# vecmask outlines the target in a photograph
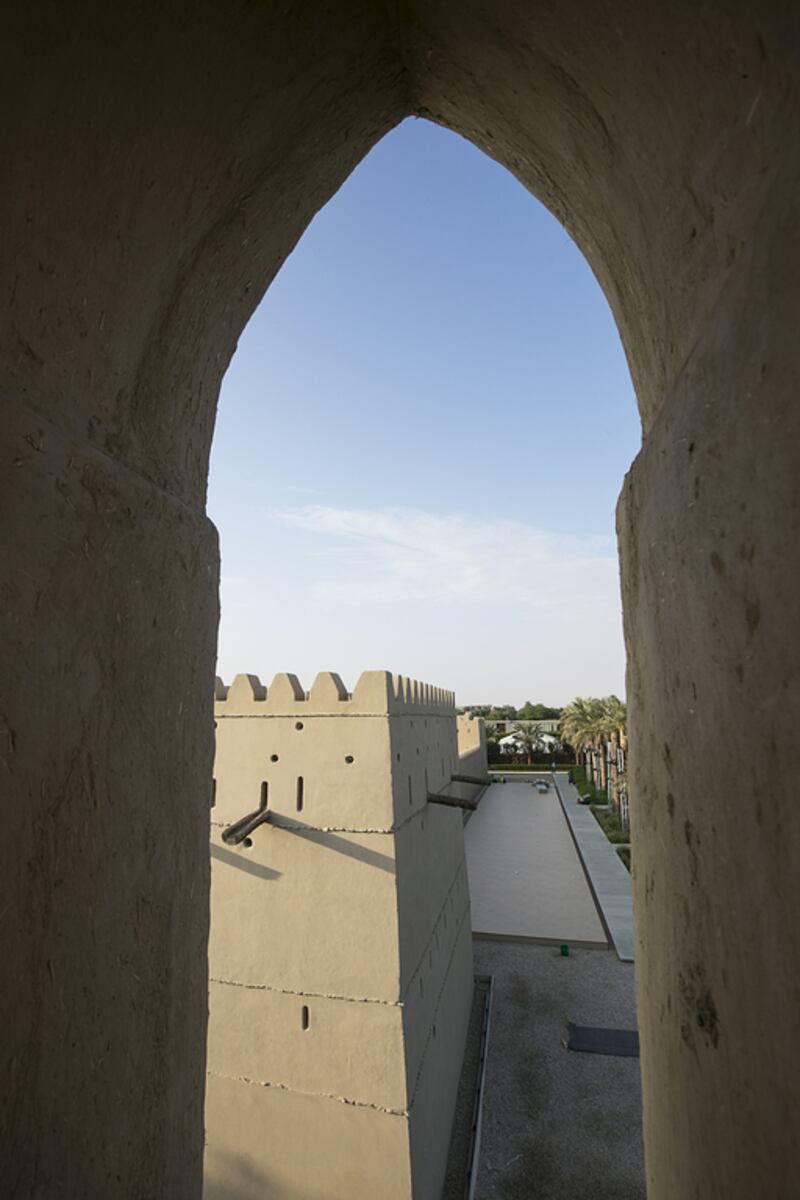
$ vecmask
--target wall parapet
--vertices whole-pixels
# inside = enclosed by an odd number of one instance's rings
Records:
[[[296,675],[289,673],[277,673],[267,688],[255,674],[237,674],[229,687],[218,676],[215,682],[215,710],[220,716],[243,715],[292,715],[303,711],[314,714],[357,715],[395,715],[408,714],[455,715],[455,696],[453,692],[403,676],[381,670],[362,672],[351,694],[337,673],[328,671],[318,673],[309,692],[305,691]]]

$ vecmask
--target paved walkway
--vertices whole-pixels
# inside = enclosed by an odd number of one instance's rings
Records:
[[[577,946],[604,946],[608,944],[555,788],[541,795],[526,781],[509,779],[508,783],[490,785],[464,830],[471,900],[473,933],[478,936],[571,944]]]
[[[577,804],[578,792],[569,782],[567,772],[559,772],[555,776],[564,814],[570,825],[595,896],[618,956],[622,962],[634,962],[634,940],[631,880],[630,875],[593,815],[591,807]]]

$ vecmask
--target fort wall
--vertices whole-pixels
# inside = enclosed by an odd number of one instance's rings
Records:
[[[372,1195],[401,1200],[439,1200],[472,996],[471,931],[461,809],[428,802],[430,795],[458,795],[460,760],[453,694],[383,672],[363,673],[351,695],[334,673],[320,673],[308,694],[292,675],[278,675],[267,690],[255,675],[238,675],[229,689],[217,682],[212,857],[209,1032],[204,1196],[212,1200],[235,1194],[236,1179],[267,1179],[271,1196],[332,1200]]]
[[[484,778],[488,774],[485,723],[484,719],[469,713],[457,716],[457,741],[459,760],[457,771],[463,775],[470,775],[476,778]]]

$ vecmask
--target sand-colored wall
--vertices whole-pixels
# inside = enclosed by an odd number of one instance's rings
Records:
[[[749,1200],[755,1194],[792,1194],[800,1039],[796,1030],[800,829],[792,748],[800,719],[797,343],[800,9],[788,3],[518,0],[413,0],[408,4],[154,0],[125,5],[32,0],[4,12],[0,287],[6,317],[0,329],[2,548],[0,559],[0,768],[4,802],[2,955],[10,985],[0,991],[0,1169],[16,1196],[139,1194],[195,1200],[200,1186],[207,970],[205,956],[218,548],[203,507],[218,385],[247,319],[309,222],[378,139],[408,114],[450,126],[507,168],[557,215],[591,264],[611,304],[636,385],[644,438],[619,514],[629,671],[637,957],[648,1188],[652,1199]]]
[[[476,717],[472,714],[462,714],[457,717],[458,761],[457,773],[477,779],[488,779],[488,762],[486,742],[485,722],[483,718]],[[481,786],[461,783],[459,794],[471,800],[480,794]]]
[[[205,1200],[250,1196],[242,1179],[260,1180],[271,1195],[342,1200],[375,1195],[400,1200],[437,1200],[442,1184],[472,992],[469,904],[460,811],[429,805],[428,792],[447,790],[458,753],[452,694],[380,672],[364,673],[350,696],[338,676],[321,672],[307,696],[295,676],[277,676],[267,690],[255,676],[239,675],[229,689],[217,683],[215,783],[211,843],[212,867]],[[241,817],[262,807],[265,797],[269,819],[238,846],[224,842],[223,832]]]

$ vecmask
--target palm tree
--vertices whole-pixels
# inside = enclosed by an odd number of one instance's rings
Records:
[[[601,701],[594,698],[578,697],[564,708],[559,724],[559,731],[562,740],[567,742],[575,749],[576,765],[580,765],[583,752],[596,747],[598,723],[601,717]]]
[[[527,762],[529,766],[534,760],[535,751],[543,749],[544,745],[541,732],[537,724],[533,722],[517,722],[513,730],[517,743],[524,749],[527,755]]]
[[[590,754],[592,778],[599,790],[607,791],[607,747],[610,740],[612,748],[612,799],[618,804],[619,785],[616,770],[616,751],[618,746],[624,744],[626,713],[625,705],[615,695],[602,698],[590,698],[578,697],[564,709],[559,726],[561,737],[575,748],[577,765],[584,753]]]
[[[607,732],[611,745],[611,798],[616,807],[620,807],[620,784],[618,766],[618,749],[625,746],[627,713],[625,703],[613,694],[603,699],[607,725]]]

